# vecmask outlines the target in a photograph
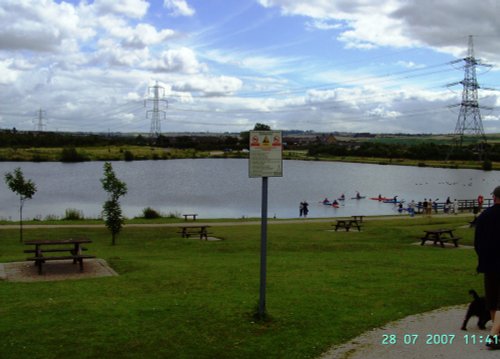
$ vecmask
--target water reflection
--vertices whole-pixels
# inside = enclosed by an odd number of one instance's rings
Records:
[[[475,198],[482,193],[486,198],[499,181],[498,172],[487,172],[474,170],[441,169],[395,166],[322,162],[284,161],[284,178],[269,178],[269,216],[281,218],[299,217],[299,203],[305,199],[309,204],[309,217],[329,217],[362,214],[366,215],[395,213],[395,206],[367,199],[351,200],[358,190],[363,196],[369,197],[398,195],[400,199],[418,201],[428,198],[444,201],[447,197],[460,199]],[[235,218],[260,216],[261,179],[248,178],[248,161],[244,159],[199,159],[189,160],[113,162],[114,169],[118,177],[127,183],[129,191],[122,201],[123,212],[129,217],[137,216],[148,206],[164,213],[198,213],[201,218]],[[102,203],[107,199],[99,181],[103,173],[103,162],[94,162],[73,164],[53,163],[22,163],[2,162],[0,166],[0,174],[21,167],[25,175],[36,183],[38,190],[33,199],[27,202],[25,208],[26,217],[55,215],[63,216],[66,208],[74,208],[82,211],[86,217],[96,217],[100,215]],[[4,185],[0,185],[0,218],[18,218],[18,198]],[[330,199],[338,198],[343,192],[347,198],[337,209],[320,203],[326,196]]]

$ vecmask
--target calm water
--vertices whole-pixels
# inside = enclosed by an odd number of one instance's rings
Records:
[[[453,199],[471,199],[483,194],[487,199],[495,186],[500,184],[499,172],[376,165],[319,162],[284,161],[284,178],[269,178],[269,217],[286,218],[298,217],[299,202],[306,200],[310,205],[309,217],[329,217],[359,214],[394,214],[394,206],[367,199],[380,194],[390,197],[397,195],[402,199],[419,201],[428,198],[444,200],[449,196]],[[128,184],[128,192],[122,201],[122,207],[127,217],[139,216],[145,207],[151,207],[166,214],[198,213],[201,218],[225,218],[260,217],[261,179],[248,177],[248,159],[200,159],[189,160],[113,162],[113,167],[118,177]],[[80,209],[86,217],[99,217],[106,195],[99,180],[103,175],[103,162],[93,162],[72,164],[56,163],[26,163],[4,162],[0,164],[0,175],[21,166],[26,178],[34,180],[38,190],[32,199],[27,201],[24,208],[25,218],[39,217],[44,218],[48,215],[63,216],[66,208]],[[0,218],[18,219],[18,197],[1,181],[0,186]],[[347,201],[337,209],[318,203],[326,197],[333,199],[344,193]],[[368,198],[360,200],[352,200],[357,190]]]

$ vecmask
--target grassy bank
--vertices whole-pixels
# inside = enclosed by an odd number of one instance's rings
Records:
[[[237,152],[230,154],[226,154],[221,151],[214,152],[204,151],[199,151],[192,149],[181,149],[143,146],[89,146],[87,147],[76,147],[77,160],[82,161],[121,161],[126,160],[130,161],[137,160],[161,160],[191,158],[225,157],[238,156]],[[57,147],[42,148],[0,148],[0,161],[24,161],[35,162],[58,161],[64,161],[63,148]]]
[[[29,283],[0,282],[0,351],[2,358],[95,358],[314,358],[334,344],[342,343],[366,330],[408,315],[469,301],[467,290],[474,288],[482,292],[481,277],[475,275],[475,253],[469,249],[444,249],[413,245],[427,228],[454,227],[463,244],[472,244],[472,230],[464,227],[468,217],[437,217],[430,219],[367,220],[362,232],[331,232],[331,223],[304,223],[269,226],[267,308],[272,320],[257,323],[252,316],[258,300],[260,227],[252,225],[212,227],[214,235],[224,240],[215,242],[179,238],[175,228],[126,228],[119,237],[117,246],[111,246],[109,233],[105,229],[87,228],[30,229],[25,231],[25,238],[30,239],[85,235],[94,240],[88,252],[106,260],[121,276],[73,281]],[[19,244],[17,230],[0,230],[0,262],[24,260],[23,245]]]
[[[318,156],[314,157],[308,156],[306,151],[284,151],[284,158],[294,160],[304,160],[325,161],[354,163],[362,163],[384,165],[397,165],[404,166],[427,167],[463,169],[477,169],[481,170],[483,165],[483,161],[452,161],[418,160],[399,158],[389,159],[391,158],[373,157],[338,156]],[[492,162],[492,170],[500,170],[500,162]]]
[[[214,151],[199,151],[192,149],[181,149],[139,146],[102,146],[100,147],[81,147],[75,148],[79,161],[123,161],[146,160],[158,160],[204,158],[247,158],[247,154],[237,151],[232,152]],[[284,150],[283,159],[293,160],[324,161],[377,164],[382,165],[394,165],[428,167],[453,168],[482,169],[483,163],[479,161],[427,161],[398,158],[394,159],[371,157],[337,156],[308,156],[306,150]],[[55,161],[62,161],[62,148],[0,148],[0,161],[40,162]],[[500,170],[500,162],[492,162],[492,170]]]

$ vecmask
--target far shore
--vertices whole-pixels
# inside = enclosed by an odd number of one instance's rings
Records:
[[[76,148],[78,156],[72,160],[62,160],[61,155],[62,148],[58,147],[48,148],[0,148],[0,161],[5,162],[74,162],[97,161],[131,161],[154,160],[190,159],[213,158],[248,158],[248,152],[244,151],[199,151],[192,149],[180,149],[138,146],[93,146]],[[305,150],[283,150],[283,159],[288,160],[317,161],[323,161],[388,165],[464,169],[483,169],[483,161],[451,161],[419,160],[399,158],[391,158],[342,156],[309,156]],[[500,162],[491,162],[491,170],[500,170]]]

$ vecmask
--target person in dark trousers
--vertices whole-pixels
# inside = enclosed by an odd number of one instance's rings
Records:
[[[493,190],[493,205],[485,210],[477,217],[474,240],[474,245],[478,260],[477,272],[484,273],[484,284],[486,301],[491,317],[493,324],[490,333],[490,340],[485,344],[492,349],[500,349],[500,185]]]
[[[303,217],[306,218],[307,218],[308,212],[309,214],[309,210],[308,207],[309,205],[306,200],[305,202],[304,200],[303,205]]]

